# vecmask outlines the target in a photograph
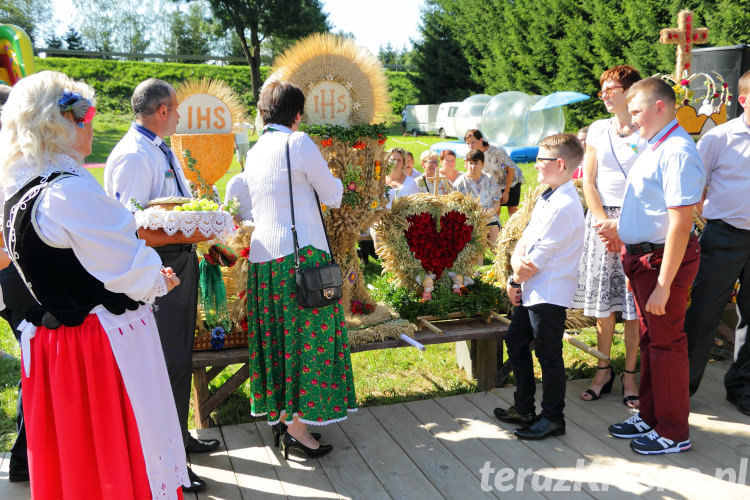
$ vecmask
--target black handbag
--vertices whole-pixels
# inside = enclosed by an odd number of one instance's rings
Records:
[[[303,308],[315,308],[322,307],[336,303],[341,299],[343,282],[341,269],[332,256],[329,264],[317,267],[305,268],[300,267],[299,247],[296,229],[289,147],[289,136],[286,142],[286,158],[288,174],[289,190],[292,223],[291,228],[294,246],[295,270],[297,289],[297,301],[299,306]],[[330,252],[331,247],[323,218],[320,202],[316,191],[314,191],[316,202],[327,243]]]

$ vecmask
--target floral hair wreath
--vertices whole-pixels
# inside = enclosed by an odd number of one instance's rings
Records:
[[[83,97],[80,92],[73,92],[65,90],[62,96],[58,101],[58,105],[61,113],[68,118],[74,121],[79,128],[84,128],[84,124],[92,121],[96,113],[96,109],[93,105],[91,101]]]

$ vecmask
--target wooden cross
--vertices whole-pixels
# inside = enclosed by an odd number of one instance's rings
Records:
[[[433,182],[433,194],[440,195],[438,191],[439,184],[441,180],[448,180],[448,178],[440,173],[440,169],[436,167],[434,175],[428,178],[425,173],[425,180]]]
[[[674,78],[678,83],[686,74],[691,74],[692,45],[697,44],[704,44],[708,42],[708,28],[699,28],[693,29],[692,23],[693,17],[693,12],[688,10],[681,10],[678,15],[678,28],[665,28],[660,31],[660,44],[677,44],[676,55],[676,62]]]

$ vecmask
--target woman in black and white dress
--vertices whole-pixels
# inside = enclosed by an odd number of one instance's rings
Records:
[[[639,340],[637,315],[633,294],[627,290],[627,283],[620,259],[620,246],[616,230],[629,170],[646,144],[631,124],[625,93],[630,86],[640,79],[639,72],[630,66],[623,65],[611,68],[601,75],[601,91],[599,95],[608,111],[615,116],[593,122],[588,129],[583,179],[585,200],[588,208],[584,247],[579,269],[579,285],[571,307],[583,309],[584,315],[597,318],[597,348],[606,355],[610,354],[616,319],[615,312],[621,312],[625,325],[625,337],[626,355],[624,372],[622,376],[624,404],[632,408],[638,408],[638,388],[635,375]],[[600,359],[597,372],[590,386],[579,396],[586,401],[592,401],[611,391],[615,376],[611,364]],[[603,236],[614,243],[607,245],[602,241]]]

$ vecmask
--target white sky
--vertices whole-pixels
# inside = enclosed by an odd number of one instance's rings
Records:
[[[394,48],[412,47],[411,40],[419,38],[419,27],[424,0],[322,0],[325,10],[329,15],[329,21],[335,31],[353,32],[358,43],[367,47],[376,55],[380,46],[385,46],[390,42]],[[66,32],[74,17],[72,0],[52,0],[55,11],[56,33],[60,35]]]

